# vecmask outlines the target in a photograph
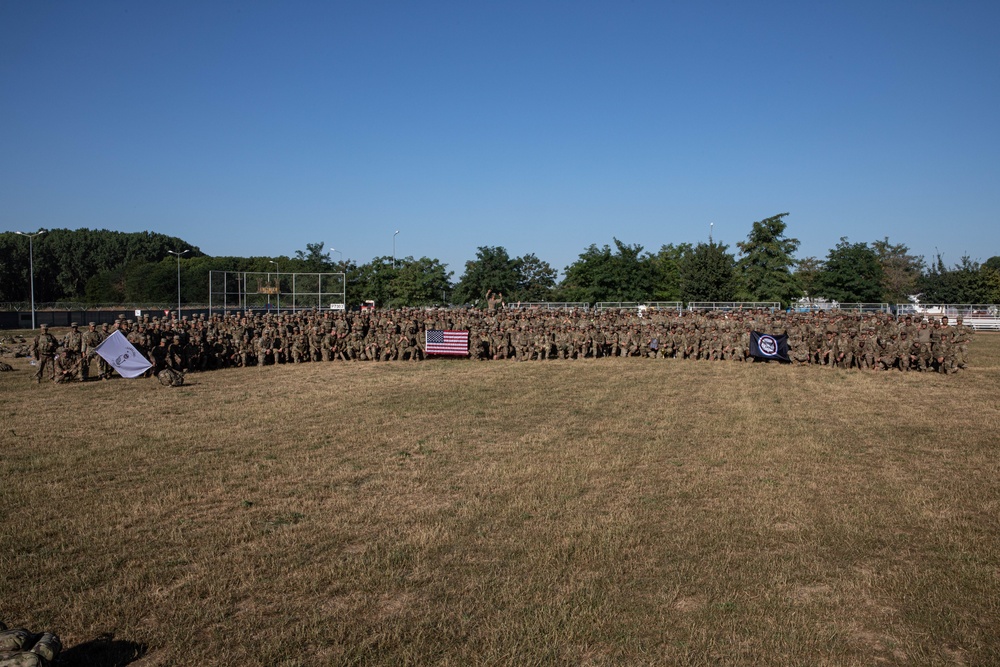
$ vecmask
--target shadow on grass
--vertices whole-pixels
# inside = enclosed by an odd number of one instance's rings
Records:
[[[63,650],[55,664],[68,667],[123,667],[143,657],[146,653],[147,645],[125,640],[116,640],[112,634],[108,633],[91,640]]]

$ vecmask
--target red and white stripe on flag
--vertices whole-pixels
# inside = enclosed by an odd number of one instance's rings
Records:
[[[425,340],[425,349],[427,354],[464,356],[468,356],[469,335],[469,331],[445,330],[427,330]]]

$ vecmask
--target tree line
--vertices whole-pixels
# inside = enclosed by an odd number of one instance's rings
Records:
[[[321,243],[308,243],[292,257],[211,257],[179,238],[150,232],[129,233],[100,230],[53,229],[33,239],[35,301],[104,304],[174,303],[177,298],[178,259],[168,251],[180,252],[181,300],[185,303],[208,303],[209,271],[254,272],[344,272],[347,304],[353,307],[369,299],[387,307],[453,304],[484,305],[487,292],[502,293],[507,302],[683,301],[774,301],[786,306],[803,297],[854,303],[904,303],[913,294],[925,303],[1000,303],[1000,255],[981,264],[967,257],[948,267],[939,254],[930,262],[886,238],[869,243],[841,239],[825,258],[795,257],[800,241],[786,235],[786,212],[753,223],[747,237],[732,249],[718,241],[664,245],[655,253],[613,238],[613,245],[590,245],[565,269],[562,281],[552,266],[532,253],[513,258],[503,246],[481,246],[458,279],[438,259],[381,256],[361,265],[353,260],[334,261]],[[9,232],[0,234],[0,302],[27,302],[29,286],[29,238]]]

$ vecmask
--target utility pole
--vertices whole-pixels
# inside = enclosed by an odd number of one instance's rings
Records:
[[[34,237],[44,234],[45,230],[40,229],[34,233],[28,233],[17,231],[16,234],[28,237],[29,239],[29,261],[30,283],[31,312],[32,318],[32,329],[35,329],[36,324],[35,319],[35,307],[33,281],[33,241]]]

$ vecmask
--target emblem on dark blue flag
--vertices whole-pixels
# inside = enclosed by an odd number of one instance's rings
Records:
[[[771,360],[777,360],[786,362],[790,361],[788,354],[788,339],[787,334],[772,335],[751,331],[750,352],[751,356],[758,359]]]
[[[773,336],[765,334],[760,337],[758,343],[762,354],[766,356],[776,356],[778,351],[778,345]]]

